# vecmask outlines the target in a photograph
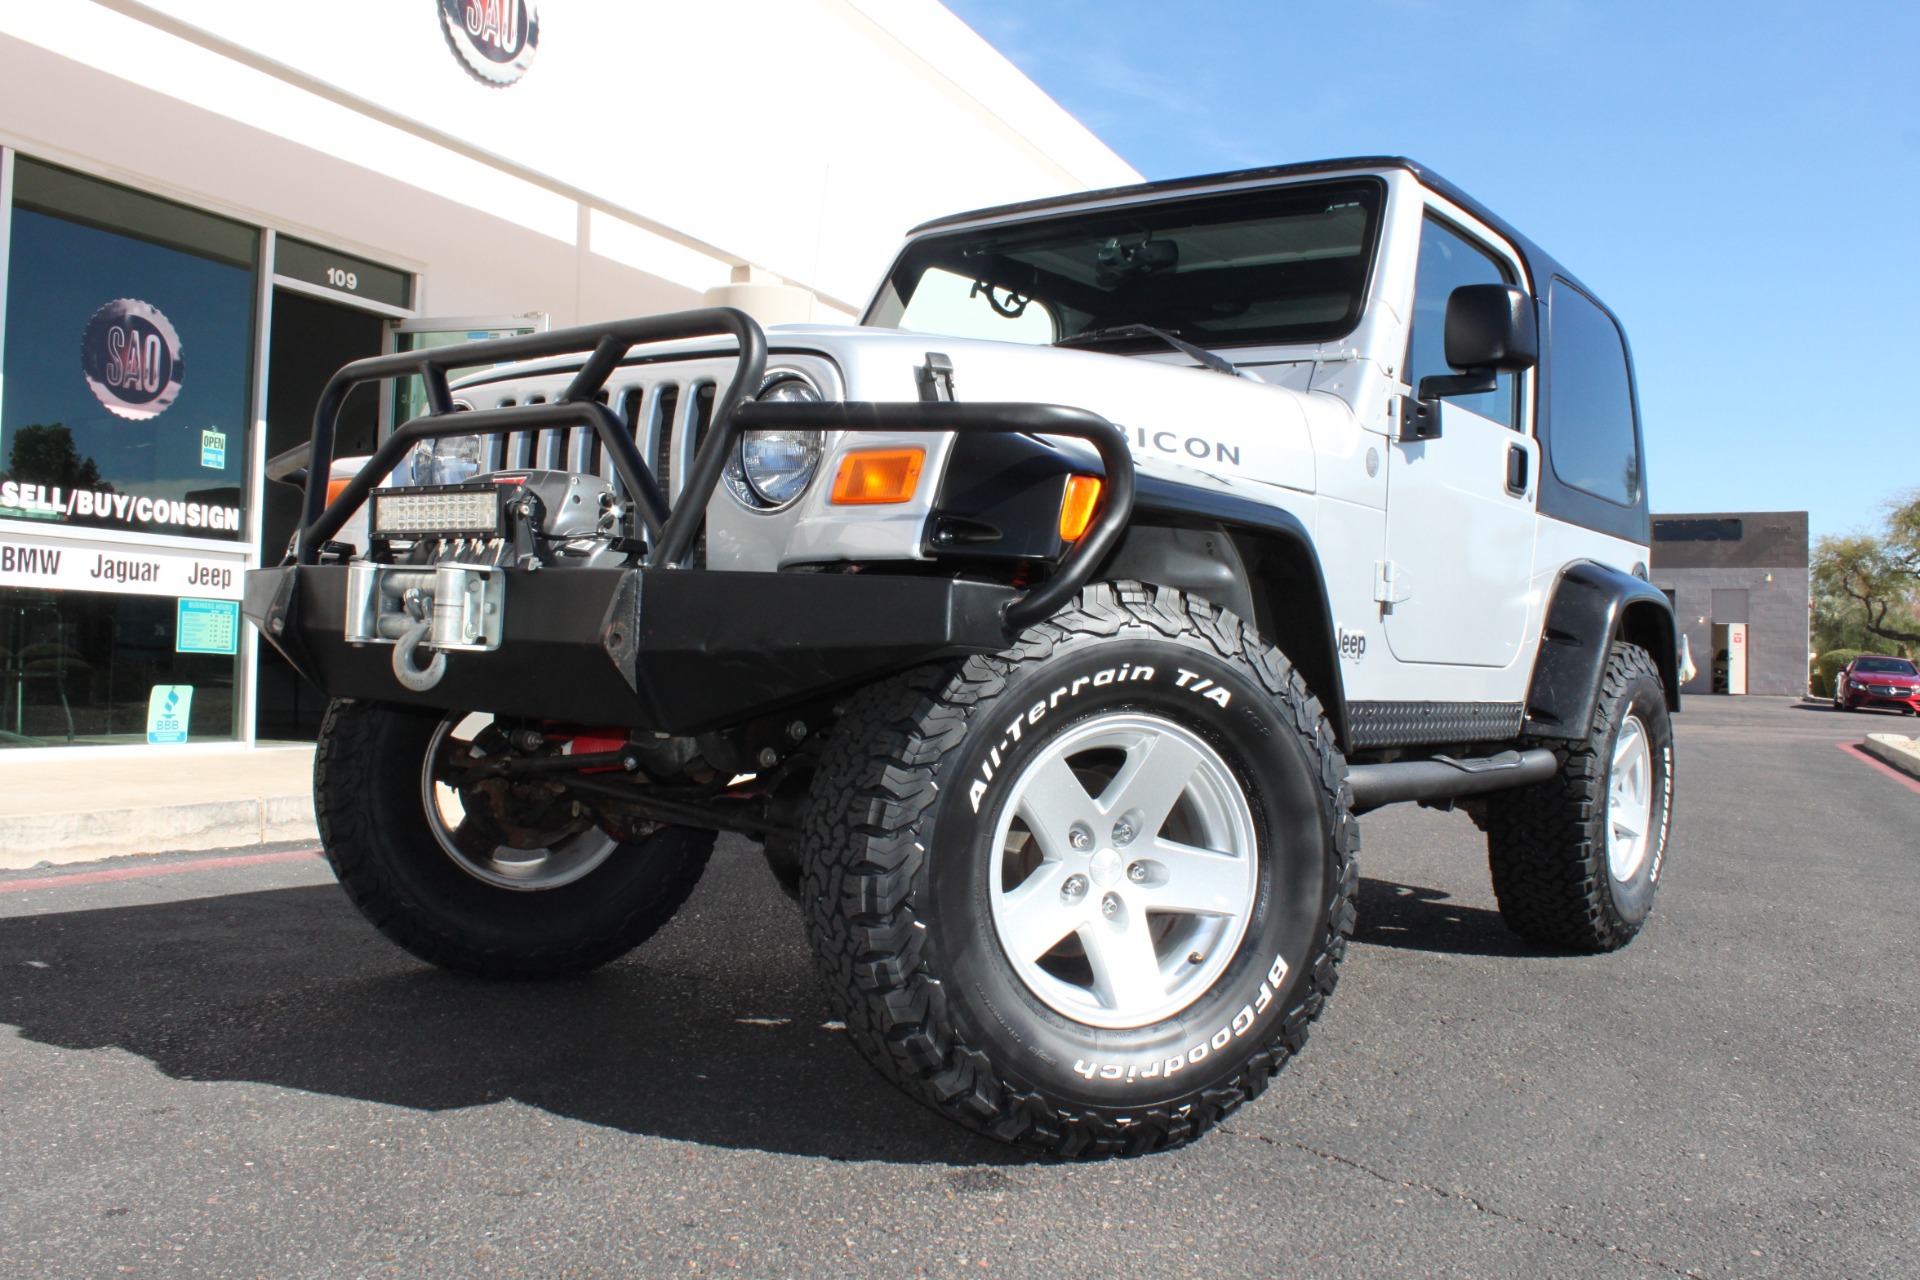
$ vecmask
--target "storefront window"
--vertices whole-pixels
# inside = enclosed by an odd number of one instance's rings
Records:
[[[231,654],[239,619],[234,602],[185,600],[143,595],[17,589],[0,591],[0,747],[168,743],[232,740],[234,735],[236,661]]]
[[[257,232],[241,224],[19,157],[14,172],[0,388],[0,746],[220,741],[236,737],[240,623],[238,601],[245,552]]]
[[[16,164],[5,329],[3,397],[0,401],[0,518],[39,520],[73,529],[99,528],[235,541],[244,538],[254,300],[253,268],[256,232],[239,224],[22,158]]]

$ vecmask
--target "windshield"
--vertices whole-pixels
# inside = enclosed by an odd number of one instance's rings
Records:
[[[1920,673],[1913,662],[1897,658],[1863,658],[1856,659],[1855,671],[1859,673],[1914,675]]]
[[[908,247],[884,287],[867,323],[928,333],[1042,344],[1093,336],[1096,331],[1127,325],[1152,325],[1203,347],[1326,341],[1346,335],[1360,320],[1385,187],[1378,180],[1360,179],[1092,212],[926,238]],[[1137,334],[1112,335],[1113,345],[1149,349],[1163,344]]]

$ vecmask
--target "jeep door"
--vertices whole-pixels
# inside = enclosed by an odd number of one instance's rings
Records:
[[[1376,596],[1383,600],[1383,625],[1393,657],[1400,662],[1505,668],[1520,655],[1530,604],[1530,578],[1534,556],[1536,447],[1526,431],[1533,374],[1501,374],[1494,392],[1445,399],[1439,411],[1439,437],[1389,444],[1386,561],[1376,581]],[[1423,377],[1455,372],[1445,363],[1443,336],[1447,298],[1461,284],[1521,283],[1517,260],[1427,208],[1422,228],[1405,381],[1416,391]]]

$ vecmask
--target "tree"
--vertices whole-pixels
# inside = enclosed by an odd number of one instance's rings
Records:
[[[102,482],[96,462],[91,456],[82,459],[78,454],[70,429],[62,423],[27,425],[15,433],[10,453],[9,472],[13,479],[71,489],[112,490]]]
[[[1920,644],[1920,489],[1888,503],[1882,531],[1820,538],[1813,557],[1814,618],[1817,648],[1841,647],[1884,648],[1885,644],[1846,643],[1863,635],[1884,642],[1891,641],[1912,658]]]

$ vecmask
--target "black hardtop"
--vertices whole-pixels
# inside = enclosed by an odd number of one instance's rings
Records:
[[[1067,194],[943,216],[912,228],[911,237],[981,220],[995,220],[1139,196],[1173,195],[1220,185],[1268,182],[1281,183],[1326,174],[1399,169],[1412,174],[1422,185],[1453,202],[1505,237],[1522,256],[1543,297],[1547,282],[1558,275],[1598,302],[1599,298],[1559,262],[1481,202],[1425,165],[1402,156],[1364,156],[1330,159],[1191,176]]]

